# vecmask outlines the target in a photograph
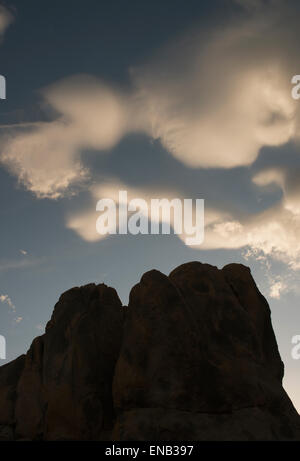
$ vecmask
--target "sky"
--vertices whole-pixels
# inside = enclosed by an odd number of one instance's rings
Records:
[[[300,31],[298,26],[299,2],[291,0],[214,0],[203,2],[196,0],[100,0],[44,2],[42,7],[37,0],[0,1],[0,74],[6,78],[6,100],[0,100],[0,333],[7,339],[7,361],[27,351],[34,336],[42,334],[60,294],[71,287],[93,282],[115,287],[123,303],[127,304],[130,290],[145,271],[155,268],[167,274],[178,265],[188,261],[197,260],[221,267],[233,261],[249,265],[259,288],[270,303],[273,325],[285,367],[285,388],[300,412],[300,361],[292,358],[292,337],[300,334],[299,296],[300,244],[300,147],[299,143],[300,101],[291,98],[291,78],[300,73]],[[182,235],[110,235],[105,238],[96,232],[96,201],[108,197],[116,198],[118,190],[127,190],[130,197],[144,198],[147,202],[153,197],[205,199],[205,240],[197,246],[187,246]]]

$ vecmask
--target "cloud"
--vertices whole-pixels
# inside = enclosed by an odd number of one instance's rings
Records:
[[[132,70],[133,78],[136,84],[139,97],[147,113],[153,137],[160,139],[163,145],[179,160],[191,167],[205,167],[230,168],[249,165],[256,159],[262,146],[278,146],[296,137],[299,129],[299,105],[291,97],[291,78],[299,60],[290,50],[295,47],[293,42],[299,35],[297,22],[290,18],[289,8],[283,9],[279,2],[277,9],[268,8],[255,14],[240,16],[226,25],[204,32],[194,31],[161,52],[146,66]]]
[[[116,90],[105,85],[99,80],[93,77],[85,75],[80,75],[63,80],[45,89],[41,93],[47,106],[51,108],[58,115],[52,122],[38,123],[33,123],[28,130],[21,125],[19,129],[14,125],[11,131],[3,136],[0,161],[10,169],[27,188],[39,198],[57,199],[68,193],[72,193],[72,187],[82,183],[88,179],[89,173],[81,161],[81,152],[87,149],[107,150],[114,146],[124,134],[132,129],[138,129],[139,123],[139,117],[135,120],[131,115],[132,106],[128,98]]]
[[[300,212],[295,214],[295,209],[291,209],[291,203],[283,197],[282,201],[262,212],[250,215],[239,216],[223,209],[212,208],[209,203],[205,202],[205,233],[204,242],[193,247],[206,250],[225,249],[243,249],[248,248],[249,254],[263,255],[285,263],[293,270],[300,270]],[[90,189],[91,197],[91,206],[68,216],[66,220],[66,227],[73,230],[83,239],[90,242],[98,241],[108,236],[98,234],[96,230],[96,221],[100,214],[96,210],[96,204],[99,199],[106,198],[112,199],[118,204],[119,190],[126,190],[128,194],[128,201],[134,198],[140,198],[146,201],[150,210],[150,200],[154,198],[166,198],[170,200],[177,198],[183,200],[185,197],[175,189],[154,188],[142,186],[135,188],[118,181],[112,181],[94,186]],[[187,236],[184,232],[177,236],[185,243]]]
[[[1,162],[8,167],[9,171],[16,175],[21,183],[23,183],[28,190],[32,192],[39,198],[48,198],[55,199],[61,197],[62,191],[66,191],[71,185],[79,183],[86,177],[86,171],[77,158],[78,153],[72,151],[73,143],[71,137],[67,143],[65,132],[63,134],[63,122],[55,122],[46,124],[38,129],[22,135],[15,134],[9,138],[2,148]]]
[[[250,165],[254,162],[263,146],[278,146],[291,141],[299,143],[300,104],[291,97],[291,76],[299,72],[300,61],[295,44],[300,37],[297,19],[290,2],[270,1],[237,2],[243,6],[244,12],[224,25],[215,25],[214,29],[193,30],[164,47],[150,60],[142,66],[131,70],[132,87],[122,90],[89,75],[73,76],[56,83],[41,91],[43,102],[53,115],[53,121],[16,126],[2,130],[0,161],[16,175],[21,183],[39,198],[57,199],[76,191],[76,187],[92,179],[93,172],[87,170],[84,161],[84,154],[88,149],[105,152],[113,148],[126,134],[140,132],[160,141],[169,153],[191,168],[231,168]],[[247,215],[224,209],[214,209],[207,203],[205,215],[206,221],[204,249],[237,249],[246,248],[285,262],[293,269],[300,268],[300,205],[299,171],[291,169],[274,167],[257,172],[252,184],[258,188],[276,187],[282,190],[282,200],[263,212]],[[95,223],[97,216],[94,202],[124,187],[133,195],[149,200],[158,196],[168,198],[183,197],[174,190],[153,190],[144,187],[136,188],[117,181],[91,189],[92,207],[74,213],[66,218],[66,226],[88,241],[97,241],[103,237],[96,233]]]
[[[0,160],[19,180],[25,187],[39,198],[57,199],[72,192],[73,187],[82,183],[88,179],[89,173],[82,163],[80,158],[81,150],[85,148],[97,148],[102,149],[109,148],[121,136],[123,120],[121,104],[115,94],[96,79],[88,76],[77,76],[59,82],[40,92],[46,106],[55,112],[56,117],[53,121],[40,123],[22,124],[13,124],[10,128],[6,126],[1,139],[1,153]]]
[[[13,21],[14,18],[13,17],[12,13],[6,8],[2,5],[0,5],[0,36],[2,36],[5,32],[9,26]]]
[[[262,146],[279,146],[291,140],[297,140],[299,135],[300,106],[291,96],[291,77],[300,65],[300,61],[295,50],[294,41],[299,35],[297,22],[289,6],[290,2],[284,3],[247,2],[248,6],[263,4],[262,12],[255,8],[222,26],[218,25],[212,30],[194,30],[161,49],[156,56],[140,67],[131,69],[132,87],[120,90],[92,76],[84,75],[67,78],[41,91],[44,104],[55,116],[52,121],[32,123],[29,127],[23,124],[2,130],[0,161],[14,174],[25,187],[39,198],[57,199],[74,192],[78,186],[87,181],[92,173],[84,166],[84,153],[91,149],[101,152],[111,149],[128,133],[142,132],[155,139],[159,139],[165,148],[180,161],[193,168],[230,168],[249,165],[256,159]]]
[[[268,256],[285,263],[291,268],[295,270],[300,268],[300,244],[299,240],[300,226],[300,216],[293,213],[279,204],[272,208],[261,213],[249,216],[243,219],[231,217],[225,220],[219,218],[207,227],[205,237],[204,248],[209,249],[237,249],[247,247],[259,251]]]
[[[269,238],[270,242],[267,249],[281,260],[286,262],[292,269],[300,269],[300,244],[299,240],[300,230],[300,190],[299,179],[300,169],[296,167],[284,166],[273,168],[265,168],[253,177],[253,182],[263,188],[267,188],[273,184],[280,188],[282,192],[282,198],[279,204],[264,213],[265,221],[273,222],[273,234]]]
[[[0,302],[4,304],[7,304],[12,311],[15,312],[16,312],[16,308],[11,299],[8,295],[0,294]]]
[[[267,293],[271,298],[279,300],[283,294],[292,291],[297,292],[298,288],[295,285],[295,281],[299,278],[294,276],[294,272],[286,269],[285,267],[281,267],[281,273],[279,274],[274,271],[274,266],[272,258],[265,255],[263,251],[253,248],[248,247],[245,251],[242,251],[242,256],[247,262],[258,263],[263,273],[263,284],[266,285],[262,287],[262,291]]]
[[[270,168],[264,169],[258,172],[252,179],[255,184],[259,186],[267,186],[272,185],[272,184],[281,186],[283,188],[285,177],[283,168],[277,167],[272,167],[274,168]]]
[[[96,209],[96,204],[98,200],[108,198],[114,200],[117,210],[120,205],[119,198],[119,191],[127,191],[128,202],[133,199],[140,198],[146,202],[149,211],[151,207],[150,203],[152,199],[166,198],[170,200],[174,198],[179,198],[175,191],[142,187],[133,187],[115,180],[108,180],[102,184],[96,185],[90,188],[91,200],[91,205],[89,209],[85,209],[76,213],[69,215],[66,220],[66,227],[74,231],[82,238],[87,241],[92,242],[98,241],[108,237],[109,234],[99,234],[96,229],[96,222],[100,214]],[[162,222],[162,216],[161,215],[158,222]],[[172,228],[172,220],[169,220],[171,226]]]
[[[291,204],[298,203],[294,195],[290,194],[294,200],[288,199],[283,195],[282,200],[269,209],[259,213],[240,216],[229,211],[213,208],[206,202],[205,207],[205,233],[204,242],[194,248],[205,250],[214,250],[218,249],[239,250],[248,249],[248,256],[254,255],[256,260],[267,258],[286,264],[291,270],[296,271],[300,269],[300,210]],[[117,204],[119,191],[128,190],[128,200],[135,198],[143,198],[151,209],[149,203],[152,198],[167,198],[171,200],[175,198],[181,199],[186,198],[174,190],[168,190],[161,188],[139,187],[133,188],[117,181],[113,181],[91,188],[91,195],[92,203],[91,207],[68,216],[66,220],[66,227],[73,230],[83,239],[90,242],[98,241],[106,237],[97,233],[96,228],[96,221],[99,215],[96,209],[96,203],[101,198],[112,198]],[[272,296],[285,291],[286,282],[275,278],[269,280],[270,287],[274,287],[271,292]],[[183,233],[177,236],[185,243],[187,235]],[[282,178],[278,169],[274,178]],[[264,173],[268,178],[268,171]],[[270,172],[269,178],[273,178]]]
[[[25,259],[25,258],[21,260],[18,259],[14,260],[10,260],[4,259],[0,260],[0,272],[5,272],[9,270],[16,270],[30,267],[41,263],[43,261],[40,259]]]
[[[281,294],[286,288],[282,281],[276,281],[271,285],[270,292],[270,297],[274,299],[280,299]]]
[[[283,199],[282,201],[284,209],[288,210],[296,216],[300,215],[300,183],[299,185],[300,167],[282,166],[283,167],[267,168],[263,169],[253,177],[253,182],[258,185],[266,188],[273,184],[278,186],[282,191],[283,195]]]
[[[9,307],[11,313],[15,314],[17,313],[16,308],[16,307],[9,296],[6,294],[0,294],[0,303],[5,304]],[[13,322],[17,324],[19,324],[23,319],[23,317],[19,316],[15,317],[14,316]]]

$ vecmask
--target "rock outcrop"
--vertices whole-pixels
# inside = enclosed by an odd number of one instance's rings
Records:
[[[27,354],[0,368],[0,439],[61,440],[300,440],[300,418],[282,386],[283,368],[271,322],[269,305],[257,288],[248,267],[232,263],[221,270],[209,265],[194,262],[180,266],[167,276],[155,270],[146,273],[131,292],[128,307],[122,307],[116,291],[104,285],[90,285],[70,290],[61,296],[44,335],[34,340]]]
[[[123,321],[123,313],[121,303],[115,290],[104,285],[91,284],[80,288],[73,288],[62,295],[56,305],[51,319],[47,325],[45,334],[35,339],[26,355],[0,369],[0,394],[1,398],[0,413],[0,424],[4,433],[14,432],[15,439],[36,440],[95,440],[111,431],[114,420],[114,412],[112,400],[112,380],[115,366],[119,353],[122,335]]]

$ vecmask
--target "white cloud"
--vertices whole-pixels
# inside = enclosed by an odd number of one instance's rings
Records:
[[[2,136],[1,160],[36,197],[57,199],[73,191],[73,187],[87,180],[91,174],[84,165],[83,152],[88,149],[103,151],[111,149],[129,132],[142,132],[160,140],[170,153],[190,167],[208,167],[229,168],[253,163],[262,146],[277,146],[292,140],[297,142],[299,137],[300,105],[291,98],[291,78],[300,62],[294,42],[299,35],[297,19],[289,8],[289,2],[249,2],[242,2],[248,12],[224,26],[216,26],[214,30],[194,31],[161,50],[155,58],[140,68],[132,70],[133,89],[124,91],[105,84],[101,80],[85,75],[68,78],[45,89],[41,93],[45,103],[57,116],[52,122],[14,126]],[[285,262],[294,269],[300,268],[300,188],[298,179],[285,169],[275,167],[259,172],[252,180],[257,187],[280,187],[283,193],[282,202],[261,213],[241,217],[230,212],[206,208],[205,240],[201,248],[210,249],[225,248],[229,249],[248,248]],[[85,240],[94,241],[101,239],[95,228],[97,214],[93,203],[92,207],[67,217],[66,224]],[[157,191],[125,186],[131,194],[148,200],[157,197],[178,198],[176,191]],[[116,181],[108,191],[108,184],[91,190],[93,201],[123,187]]]
[[[276,281],[271,285],[270,290],[270,297],[276,299],[280,299],[280,297],[282,293],[286,288],[282,281]]]
[[[127,131],[139,129],[140,119],[131,117],[134,103],[130,103],[129,99],[116,90],[105,85],[99,80],[90,76],[83,75],[66,79],[44,90],[42,95],[47,105],[58,114],[57,119],[47,123],[33,123],[27,131],[21,124],[20,130],[14,126],[11,131],[2,138],[2,147],[1,162],[9,168],[30,191],[40,198],[47,198],[56,199],[65,195],[71,187],[88,179],[89,173],[82,163],[80,157],[82,150],[87,149],[107,150],[114,146]]]
[[[291,77],[300,61],[292,39],[298,36],[298,25],[287,7],[282,7],[279,1],[277,8],[263,8],[262,12],[240,15],[238,21],[230,21],[227,26],[217,27],[212,31],[193,31],[160,51],[156,57],[140,68],[132,70],[133,88],[125,91],[114,88],[93,77],[85,75],[72,77],[56,83],[41,92],[44,102],[57,117],[50,123],[34,123],[27,127],[22,124],[3,131],[0,161],[10,169],[28,189],[38,197],[56,199],[73,191],[75,186],[87,180],[90,174],[84,166],[84,151],[90,149],[104,151],[112,148],[127,134],[133,132],[143,132],[154,138],[159,139],[169,152],[182,162],[192,167],[206,167],[229,168],[253,163],[262,146],[277,146],[293,139],[298,139],[300,115],[299,104],[291,98]],[[277,18],[282,18],[279,28]]]
[[[273,167],[271,168],[265,169],[257,173],[252,179],[255,184],[259,186],[268,186],[272,184],[278,185],[279,186],[283,189],[284,185],[285,177],[283,169],[278,167]]]
[[[284,198],[282,202],[263,212],[243,217],[237,217],[225,210],[212,209],[207,202],[205,206],[205,235],[204,242],[197,248],[206,250],[219,249],[236,249],[249,248],[249,254],[263,255],[284,262],[293,270],[300,269],[300,214],[296,214],[286,207]],[[112,181],[91,188],[92,203],[90,208],[82,210],[67,217],[66,222],[66,227],[73,230],[86,241],[94,242],[106,238],[96,232],[96,221],[99,215],[96,209],[96,202],[102,198],[111,198],[118,204],[118,195],[120,190],[128,190],[128,200],[135,198],[143,198],[149,205],[151,198],[167,198],[171,200],[175,198],[186,198],[174,190],[140,187],[134,188],[116,181]],[[183,233],[177,236],[184,242],[187,236]]]
[[[264,254],[280,261],[284,262],[294,269],[300,269],[300,243],[299,239],[300,227],[300,216],[294,214],[289,210],[285,209],[282,205],[277,205],[272,208],[259,214],[242,219],[230,219],[224,220],[220,218],[206,228],[204,247],[208,249],[226,248],[227,249],[236,249],[246,247],[260,251]]]
[[[263,13],[247,16],[214,31],[189,33],[185,38],[168,47],[147,66],[132,71],[141,101],[146,110],[153,137],[160,139],[164,146],[176,157],[184,163],[192,167],[208,167],[229,168],[250,164],[255,160],[262,146],[278,146],[296,137],[298,130],[299,106],[291,97],[291,68],[295,68],[300,59],[294,56],[287,62],[290,49],[294,45],[290,38],[290,28],[297,35],[297,23],[286,20],[284,29],[278,27],[277,21],[280,10],[268,9]]]
[[[205,236],[204,241],[198,248],[209,250],[220,249],[248,249],[248,256],[255,255],[256,260],[270,258],[284,263],[292,270],[300,270],[300,213],[296,213],[284,196],[282,202],[278,203],[269,209],[257,214],[241,217],[235,216],[229,212],[210,208],[209,204],[205,204]],[[119,190],[128,190],[128,201],[132,198],[143,198],[148,204],[152,198],[185,198],[173,190],[163,190],[139,187],[133,188],[118,182],[112,182],[91,188],[92,204],[91,209],[85,209],[68,217],[66,221],[67,228],[72,229],[84,239],[91,242],[100,240],[105,237],[96,233],[96,220],[99,215],[96,211],[96,202],[101,198],[111,198],[117,202]],[[274,296],[285,290],[286,281],[275,278],[270,278],[269,283]],[[183,232],[179,237],[185,243],[186,236]],[[266,177],[272,178],[272,175],[266,172]],[[263,178],[263,173],[258,177]],[[283,177],[279,175],[280,181]]]
[[[300,197],[300,193],[299,176],[300,172],[299,168],[279,167],[274,168],[268,168],[264,169],[258,173],[253,177],[253,181],[255,184],[265,188],[269,187],[271,185],[276,185],[281,189],[283,194],[283,198],[282,202],[285,209],[288,210],[296,216],[300,215],[300,206],[299,201]]]
[[[261,247],[268,253],[271,253],[287,263],[292,269],[300,269],[300,244],[299,240],[300,230],[300,199],[299,168],[277,167],[275,168],[268,168],[263,170],[254,176],[253,182],[263,188],[269,187],[273,183],[282,190],[282,198],[281,203],[266,211],[263,215],[263,220],[267,230],[271,222],[273,223],[273,231],[269,236],[269,244]],[[263,233],[264,229],[262,229],[261,234]]]
[[[79,154],[71,135],[68,131],[68,126],[64,127],[64,121],[56,121],[50,123],[40,124],[29,132],[19,134],[15,132],[9,137],[8,136],[2,146],[1,162],[7,166],[11,172],[15,174],[24,185],[39,198],[44,198],[46,197],[54,199],[58,198],[74,183],[78,183],[85,179],[87,173],[79,159]]]
[[[119,191],[127,191],[128,202],[133,199],[138,198],[145,200],[150,211],[150,203],[151,199],[160,198],[166,198],[170,200],[174,198],[179,198],[175,191],[167,190],[159,190],[151,188],[132,187],[120,182],[111,180],[99,185],[93,186],[90,190],[92,202],[90,209],[77,212],[67,217],[66,222],[66,227],[74,231],[85,240],[92,242],[101,240],[108,237],[109,234],[102,235],[97,232],[96,227],[96,221],[99,216],[99,212],[96,211],[96,204],[100,199],[107,198],[114,200],[118,208],[119,205]],[[186,236],[182,236],[184,239]]]

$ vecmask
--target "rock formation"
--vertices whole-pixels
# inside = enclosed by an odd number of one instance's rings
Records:
[[[282,386],[283,367],[271,323],[269,306],[258,290],[248,268],[237,264],[228,265],[221,270],[209,265],[193,262],[178,267],[168,276],[154,270],[146,273],[131,292],[128,307],[123,307],[115,290],[104,285],[90,285],[69,290],[60,297],[44,335],[34,340],[27,354],[0,368],[0,440],[173,440],[300,440],[300,418]]]
[[[56,305],[51,319],[47,325],[45,334],[35,339],[26,355],[7,365],[0,368],[0,427],[5,434],[12,434],[13,429],[15,439],[38,440],[82,440],[97,439],[111,430],[114,419],[111,384],[115,365],[118,357],[122,335],[123,315],[121,303],[115,290],[102,284],[97,286],[93,284],[78,288],[71,289],[62,295]]]

